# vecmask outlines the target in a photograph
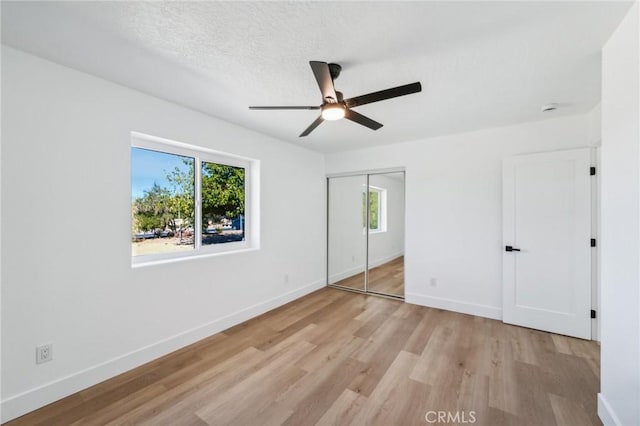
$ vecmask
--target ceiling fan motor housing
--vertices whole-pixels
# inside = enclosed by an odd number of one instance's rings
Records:
[[[329,63],[328,65],[331,78],[334,80],[338,78],[341,72],[342,68],[339,64],[333,63]]]

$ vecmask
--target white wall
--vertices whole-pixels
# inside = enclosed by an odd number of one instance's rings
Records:
[[[325,285],[325,206],[324,161],[322,155],[275,140],[210,117],[3,46],[2,55],[2,394],[3,420],[7,420],[197,340]],[[130,240],[130,135],[131,130],[257,159],[261,168],[261,250],[190,260],[164,265],[131,269]],[[35,346],[53,342],[54,361],[35,366]]]
[[[362,197],[367,183],[366,174],[357,176],[335,177],[329,180],[329,211],[328,215],[329,225],[329,282],[334,283],[364,271],[365,267],[367,245],[366,236],[363,226]],[[369,234],[369,267],[374,267],[390,261],[404,254],[404,186],[401,172],[387,175],[370,175],[370,185],[386,190],[387,203],[387,229],[383,232],[374,232]]]
[[[502,271],[501,160],[511,155],[588,146],[594,139],[590,134],[589,114],[585,114],[513,126],[415,141],[396,145],[328,155],[326,161],[327,173],[395,167],[406,167],[406,211],[405,284],[406,300],[412,303],[443,308],[494,318],[501,318]],[[432,277],[436,281],[434,286],[430,285]]]
[[[601,264],[601,392],[599,396],[598,412],[605,425],[640,425],[640,29],[640,6],[636,3],[607,43],[603,51],[602,124],[602,137],[601,160],[602,165],[601,244],[602,259]]]

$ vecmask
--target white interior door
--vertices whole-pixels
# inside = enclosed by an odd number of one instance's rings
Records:
[[[504,160],[503,168],[503,322],[586,339],[591,338],[591,244],[591,199],[590,148],[517,156]]]

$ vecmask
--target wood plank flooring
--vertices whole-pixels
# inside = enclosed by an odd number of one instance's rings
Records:
[[[472,417],[477,425],[598,425],[596,397],[599,387],[599,349],[596,343],[503,324],[498,321],[407,304],[399,301],[326,288],[190,346],[45,407],[9,423],[15,425],[385,425],[468,424]]]
[[[373,268],[369,269],[369,280],[367,290],[373,292],[388,295],[404,297],[404,257],[401,256],[393,260]],[[332,284],[334,285],[364,291],[364,286],[365,274],[362,272]]]

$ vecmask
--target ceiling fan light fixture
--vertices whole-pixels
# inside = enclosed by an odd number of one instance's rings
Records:
[[[321,93],[322,97],[322,104],[318,106],[248,106],[253,110],[321,110],[321,114],[298,137],[306,137],[325,120],[334,121],[344,118],[373,130],[379,130],[383,125],[353,110],[354,107],[420,92],[422,88],[420,82],[416,82],[346,99],[340,91],[336,91],[333,82],[338,76],[341,70],[340,65],[318,61],[310,61],[309,63]]]
[[[336,103],[332,104],[328,104],[323,107],[321,114],[323,119],[332,121],[341,119],[345,117],[345,107],[341,104]]]

